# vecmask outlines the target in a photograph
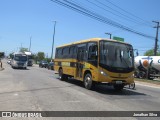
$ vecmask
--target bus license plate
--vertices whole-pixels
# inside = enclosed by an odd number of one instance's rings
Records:
[[[116,84],[122,84],[122,81],[116,81]]]

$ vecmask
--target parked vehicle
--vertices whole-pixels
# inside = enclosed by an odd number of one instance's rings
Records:
[[[8,59],[7,63],[10,64],[11,64],[11,59]]]
[[[22,68],[27,69],[27,65],[28,61],[27,62],[28,59],[26,54],[20,52],[18,53],[14,53],[11,55],[12,61],[11,59],[11,64],[12,68]]]
[[[139,56],[135,57],[135,77],[142,78],[153,79],[157,77],[160,77],[160,56]]]
[[[43,60],[44,61],[40,61],[39,66],[39,67],[43,68],[43,67],[47,68],[48,66],[48,62]]]
[[[50,62],[48,65],[48,69],[50,70],[54,70],[54,62]]]

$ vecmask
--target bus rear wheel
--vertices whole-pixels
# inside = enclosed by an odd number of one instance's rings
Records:
[[[59,68],[59,79],[62,80],[67,80],[68,78],[68,76],[64,74],[63,73],[62,67],[60,70]]]
[[[92,89],[93,87],[93,83],[91,74],[87,73],[84,78],[83,83],[84,81],[84,85],[86,89]]]

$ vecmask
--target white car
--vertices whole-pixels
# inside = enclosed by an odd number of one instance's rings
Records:
[[[8,59],[7,63],[10,64],[11,64],[11,59]]]

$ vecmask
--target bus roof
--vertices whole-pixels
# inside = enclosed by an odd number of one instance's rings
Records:
[[[27,55],[32,55],[32,53],[31,52],[25,51],[24,53]]]
[[[111,39],[101,38],[89,38],[91,39],[82,40],[68,44],[66,44],[56,47],[59,48],[67,46],[74,45],[87,42],[95,42],[103,40],[108,41],[115,42],[119,43],[128,44],[128,43],[123,42]]]
[[[27,55],[21,52],[15,52],[11,54],[15,55],[18,54]]]

